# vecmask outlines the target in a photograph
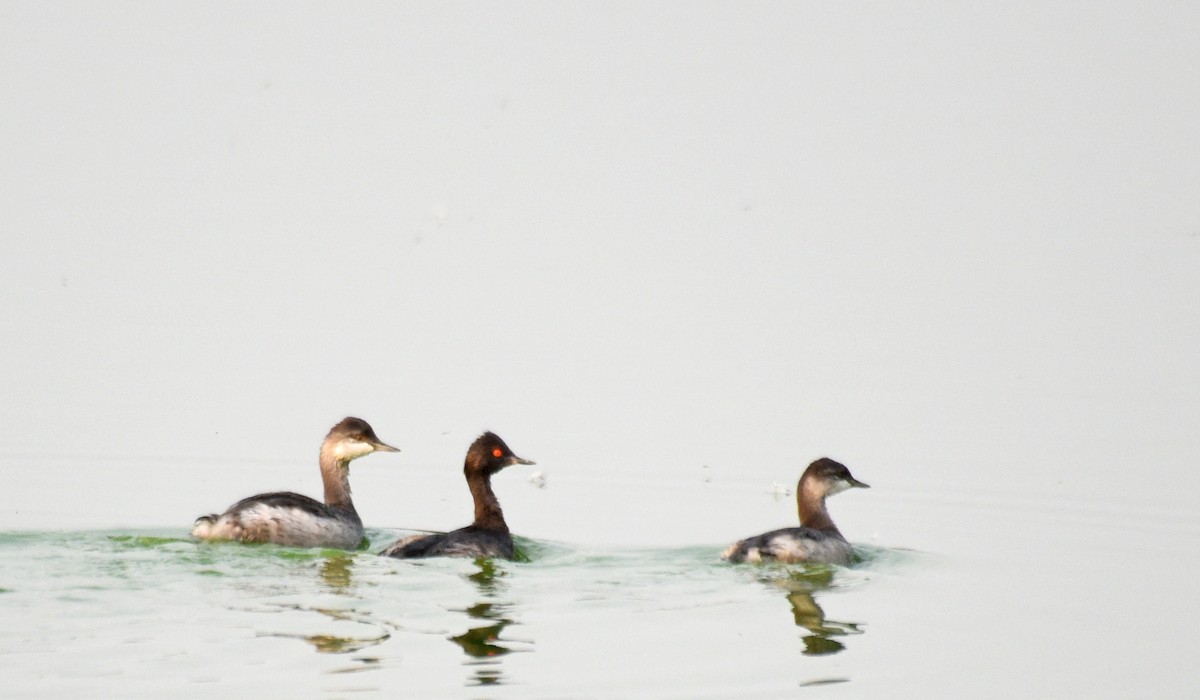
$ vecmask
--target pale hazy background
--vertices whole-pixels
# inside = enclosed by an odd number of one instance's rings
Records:
[[[1177,3],[844,4],[840,3],[54,3],[0,2],[0,318],[5,334],[0,361],[0,528],[179,526],[257,490],[287,488],[320,495],[314,457],[324,431],[347,413],[363,417],[404,452],[355,463],[356,500],[369,525],[448,528],[471,516],[458,465],[471,437],[492,428],[548,474],[546,490],[526,486],[524,471],[497,481],[513,529],[533,537],[595,543],[720,543],[792,517],[786,500],[756,523],[724,521],[718,509],[735,484],[791,484],[807,461],[828,453],[876,488],[839,501],[838,514],[864,540],[938,551],[930,492],[1091,504],[1125,517],[1194,509],[1200,441],[1200,5]],[[663,494],[652,510],[627,508],[620,495],[640,488]]]

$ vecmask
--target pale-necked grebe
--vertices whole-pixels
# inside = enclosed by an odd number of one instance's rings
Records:
[[[419,558],[445,556],[481,558],[486,557],[514,559],[513,541],[498,501],[492,489],[490,481],[492,475],[513,464],[531,465],[535,462],[515,456],[501,438],[490,432],[484,432],[468,449],[464,465],[464,473],[474,501],[475,517],[472,525],[447,533],[416,535],[401,539],[382,551],[381,555],[402,558]]]
[[[324,486],[325,504],[293,492],[277,492],[255,495],[239,501],[222,514],[204,515],[196,520],[192,535],[202,539],[263,543],[268,542],[287,546],[356,549],[365,538],[362,522],[353,505],[348,479],[350,461],[376,451],[395,452],[400,450],[380,441],[369,424],[359,418],[347,417],[330,430],[321,447],[319,460]]]
[[[735,562],[758,562],[774,560],[787,563],[808,562],[848,565],[852,562],[853,552],[851,546],[836,527],[826,508],[826,498],[853,487],[869,488],[868,484],[856,480],[845,466],[829,458],[822,458],[812,463],[801,476],[797,489],[797,499],[801,527],[779,529],[740,541],[729,547],[722,555],[723,559]]]

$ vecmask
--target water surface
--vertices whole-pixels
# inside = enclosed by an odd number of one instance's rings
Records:
[[[386,697],[401,692],[438,697],[775,697],[809,693],[871,698],[900,683],[934,692],[997,698],[1019,692],[1113,697],[1175,689],[1198,615],[1187,605],[1186,566],[1177,556],[1200,535],[1200,520],[1188,513],[1170,513],[1128,528],[1118,512],[1081,504],[1023,502],[944,495],[912,499],[927,517],[898,531],[939,543],[940,552],[859,541],[854,567],[736,566],[718,561],[723,543],[666,547],[614,547],[520,538],[527,562],[453,560],[397,561],[372,554],[405,530],[371,529],[369,550],[354,552],[193,542],[182,528],[19,532],[0,534],[0,603],[6,626],[0,638],[0,677],[15,696],[198,697],[241,692],[306,697]],[[748,490],[730,500],[769,513],[790,507],[768,493]],[[899,517],[904,498],[881,496],[877,485],[869,505],[884,517]],[[634,502],[642,508],[664,495],[648,486]],[[1099,556],[1090,544],[1104,541],[1124,557]]]
[[[399,561],[360,552],[196,543],[177,530],[142,531],[9,533],[0,537],[6,629],[2,648],[6,686],[21,696],[46,694],[187,695],[240,691],[296,695],[410,691],[426,694],[509,697],[600,697],[614,693],[664,696],[726,695],[754,688],[778,692],[805,682],[847,680],[845,671],[823,662],[864,632],[861,620],[827,619],[817,599],[862,588],[873,569],[907,557],[868,547],[861,569],[729,566],[717,561],[715,547],[597,551],[522,539],[529,562],[443,560]],[[795,666],[784,673],[775,667],[781,642]],[[379,544],[402,533],[375,529],[369,536]]]

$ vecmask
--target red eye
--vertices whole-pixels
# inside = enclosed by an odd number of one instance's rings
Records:
[[[493,449],[492,453],[494,457],[498,458],[502,456],[503,455],[503,451],[498,447],[497,447]]]

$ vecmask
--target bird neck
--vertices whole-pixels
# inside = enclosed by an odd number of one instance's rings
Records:
[[[324,488],[324,499],[327,506],[354,511],[349,482],[349,459],[339,458],[333,454],[333,449],[323,447],[320,458],[320,464]]]
[[[797,490],[797,503],[801,526],[817,530],[831,530],[836,532],[837,528],[828,512],[826,505],[827,492],[816,480],[801,480]]]
[[[491,485],[489,473],[467,469],[466,476],[474,502],[475,513],[474,526],[478,528],[502,532],[508,532],[508,528],[500,505]]]

